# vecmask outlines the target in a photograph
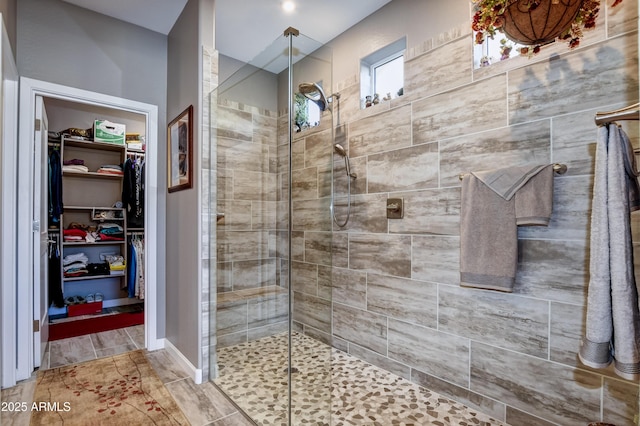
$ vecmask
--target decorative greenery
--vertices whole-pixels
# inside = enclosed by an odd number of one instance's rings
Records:
[[[504,14],[507,7],[515,0],[472,0],[474,7],[474,15],[472,23],[472,29],[476,32],[475,41],[478,44],[482,44],[486,37],[494,38],[495,34],[499,32],[503,33],[503,27],[505,23],[505,18]],[[596,21],[600,8],[600,0],[584,0],[576,17],[572,24],[558,37],[559,40],[567,41],[570,48],[574,48],[578,46],[584,30],[593,29],[596,25]],[[520,48],[520,53],[524,55],[537,54],[541,47],[540,46],[526,46]],[[544,1],[550,0],[526,0],[525,4],[530,10],[534,10]],[[614,0],[612,7],[618,5],[623,0]]]
[[[500,50],[501,56],[500,60],[503,60],[508,59],[513,48],[513,45],[505,38],[504,38],[500,40]]]
[[[294,121],[297,126],[299,131],[308,126],[308,122],[309,120],[308,115],[307,100],[301,93],[296,93],[294,100],[295,103],[294,108],[295,114]]]

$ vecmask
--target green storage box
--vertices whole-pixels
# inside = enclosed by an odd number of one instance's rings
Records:
[[[99,142],[121,145],[125,145],[125,137],[126,133],[124,124],[113,123],[107,120],[95,120],[94,125],[94,141]]]

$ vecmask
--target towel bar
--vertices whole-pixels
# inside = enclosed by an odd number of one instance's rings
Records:
[[[566,173],[567,169],[567,168],[566,164],[557,163],[553,163],[553,168],[554,172],[558,174],[562,174]],[[459,174],[459,180],[463,180],[463,178],[469,173],[463,173]]]

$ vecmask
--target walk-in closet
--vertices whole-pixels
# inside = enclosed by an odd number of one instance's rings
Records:
[[[48,154],[47,189],[48,270],[46,275],[48,298],[48,342],[140,325],[144,323],[145,295],[145,234],[144,221],[145,189],[146,119],[143,115],[116,109],[53,98],[44,98],[44,105]],[[144,335],[139,341],[144,346]]]

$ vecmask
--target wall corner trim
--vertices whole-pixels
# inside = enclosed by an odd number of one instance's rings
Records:
[[[163,341],[164,347],[169,355],[182,367],[188,372],[190,377],[194,380],[194,383],[198,385],[203,383],[203,370],[195,367],[168,339],[164,338],[165,339],[158,339]]]

